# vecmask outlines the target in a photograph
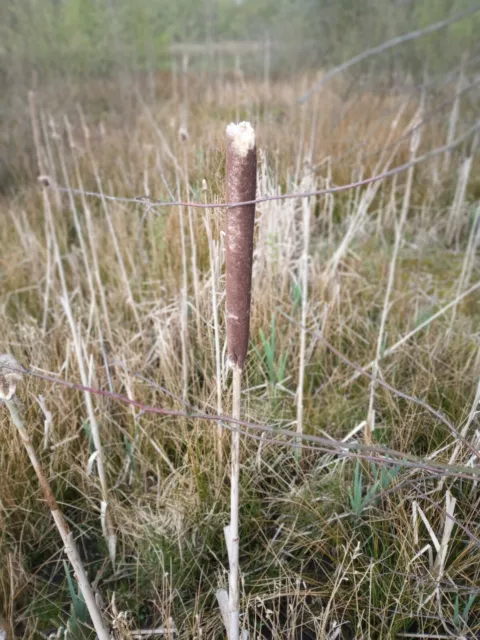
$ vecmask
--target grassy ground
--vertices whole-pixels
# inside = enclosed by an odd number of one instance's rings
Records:
[[[61,96],[47,86],[35,94],[36,150],[26,100],[21,102],[24,136],[9,147],[8,182],[1,197],[0,256],[1,352],[11,353],[32,371],[79,383],[83,372],[90,386],[119,393],[154,407],[229,414],[231,382],[224,364],[224,298],[223,209],[159,208],[41,189],[34,174],[48,175],[50,183],[121,196],[179,197],[196,201],[224,201],[225,125],[235,119],[251,119],[259,139],[259,196],[345,184],[401,164],[445,144],[453,121],[455,85],[435,94],[407,88],[391,90],[334,85],[301,108],[295,101],[312,78],[273,81],[268,92],[259,81],[188,80],[188,101],[174,93],[168,77],[160,75],[153,93],[138,94],[130,83],[81,85]],[[367,187],[310,199],[266,202],[258,205],[251,340],[243,397],[245,420],[295,431],[300,357],[304,220],[310,215],[303,427],[309,435],[388,447],[431,463],[478,466],[478,436],[474,402],[480,370],[480,289],[462,297],[480,278],[475,244],[478,240],[478,162],[474,160],[463,192],[471,144],[470,138],[450,152],[424,161],[407,171]],[[285,435],[248,430],[242,440],[241,505],[242,618],[251,638],[480,638],[479,492],[477,482],[391,461],[375,451],[358,459],[338,449],[307,442],[299,464]],[[214,591],[226,584],[228,563],[223,536],[229,509],[228,433],[220,438],[217,425],[192,417],[159,416],[103,397],[93,397],[93,415],[100,425],[109,490],[108,500],[118,537],[116,567],[112,567],[100,525],[101,495],[94,458],[91,421],[83,393],[28,375],[19,392],[34,442],[117,637],[130,638],[135,630],[174,624],[179,638],[225,637]],[[0,410],[0,611],[9,634],[27,638],[41,637],[71,622],[74,603],[80,623],[84,616],[70,584],[59,538],[29,463],[5,410]],[[478,92],[462,97],[453,140],[474,124]],[[342,357],[364,367],[376,358],[374,385]],[[221,352],[216,352],[212,287],[217,296]],[[46,439],[40,397],[53,418]],[[415,151],[410,129],[423,118]],[[389,348],[424,322],[425,326],[390,352]],[[221,396],[217,395],[217,358],[221,364]],[[370,439],[362,423],[376,425]],[[206,219],[212,230],[212,243],[207,242]],[[453,300],[449,310],[428,321]],[[457,436],[463,428],[468,446]],[[446,516],[452,495],[456,503]]]

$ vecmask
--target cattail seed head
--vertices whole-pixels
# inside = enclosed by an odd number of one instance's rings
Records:
[[[227,337],[229,361],[232,366],[243,369],[249,343],[251,293],[255,204],[229,207],[227,217],[226,258],[226,296],[227,318]],[[255,133],[249,122],[244,122],[237,124],[229,124],[227,130],[227,201],[233,203],[254,200],[256,195],[256,175],[257,159],[255,139]]]
[[[21,372],[22,368],[15,358],[8,354],[2,354],[0,357],[0,400],[11,400],[16,391],[16,385],[21,381],[23,376]]]

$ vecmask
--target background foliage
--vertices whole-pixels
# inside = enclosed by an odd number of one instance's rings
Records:
[[[263,39],[267,34],[279,44],[273,62],[277,70],[297,68],[300,61],[304,66],[337,63],[365,49],[397,35],[422,27],[465,10],[472,4],[470,0],[247,0],[238,4],[231,0],[178,0],[174,2],[163,0],[146,0],[139,2],[124,0],[20,0],[0,4],[0,67],[8,76],[33,69],[38,73],[55,72],[102,73],[120,66],[140,69],[167,64],[168,43],[230,39]],[[382,65],[408,67],[411,71],[423,73],[426,64],[430,71],[442,72],[456,62],[464,51],[475,47],[480,26],[480,16],[476,14],[443,30],[402,46],[380,60]]]

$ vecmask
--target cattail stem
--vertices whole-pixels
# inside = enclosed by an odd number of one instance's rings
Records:
[[[247,354],[250,328],[250,316],[255,210],[255,205],[229,207],[227,221],[226,260],[226,289],[228,358],[233,371],[233,402],[232,413],[234,418],[240,419],[241,376]],[[248,122],[237,124],[230,124],[227,128],[227,202],[243,202],[256,199],[256,170],[257,162],[254,130]],[[240,435],[237,430],[232,433],[231,464],[231,503],[230,524],[225,530],[229,562],[229,597],[228,634],[229,640],[239,639],[239,490],[240,466]]]
[[[229,640],[239,640],[239,612],[240,608],[239,587],[239,490],[240,468],[240,432],[236,429],[232,434],[231,457],[231,491],[230,524],[227,530],[227,542],[229,550],[228,554],[230,567],[229,582],[229,597],[230,627]],[[233,384],[232,417],[240,420],[241,371],[238,367],[233,369]]]
[[[26,428],[24,419],[14,398],[4,400],[12,420],[18,432],[39,481],[45,501],[49,508],[63,542],[65,551],[75,573],[78,585],[90,615],[96,633],[99,640],[110,640],[110,636],[103,619],[77,549],[73,536],[59,508],[31,441]]]

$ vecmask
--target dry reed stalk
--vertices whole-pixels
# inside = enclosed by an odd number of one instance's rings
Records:
[[[175,55],[172,55],[171,64],[171,72],[172,92],[172,96],[174,103],[178,103],[178,82],[177,63]]]
[[[306,329],[308,305],[308,285],[309,263],[310,226],[311,214],[311,198],[304,198],[302,201],[303,223],[303,247],[300,265],[301,295],[302,296],[301,317],[300,344],[299,367],[299,372],[297,388],[297,401],[296,430],[299,435],[303,435],[303,394],[305,367],[306,341]],[[296,456],[299,460],[302,451],[301,440],[299,437],[296,446]]]
[[[477,250],[480,244],[480,204],[478,204],[474,215],[464,260],[457,290],[457,296],[462,292],[469,283],[475,262],[475,257],[477,254]]]
[[[103,314],[103,318],[106,329],[107,338],[112,342],[112,333],[109,314],[106,300],[105,289],[100,272],[96,236],[95,230],[92,219],[91,210],[83,193],[81,199],[86,225],[86,234],[89,244],[92,261],[92,267],[100,298],[100,302]],[[89,144],[90,134],[82,109],[78,106],[78,111],[85,144]],[[83,186],[77,160],[75,164],[77,179],[80,188],[83,192]]]
[[[333,281],[336,275],[339,264],[346,254],[358,230],[362,228],[371,205],[381,185],[381,181],[370,183],[365,192],[358,189],[356,195],[358,199],[354,203],[352,219],[342,241],[329,261],[325,270],[325,278],[327,282]],[[381,155],[373,171],[374,174],[387,172],[398,150],[398,143],[395,144],[393,149],[387,157],[387,152],[390,148],[390,143],[399,121],[404,106],[402,105],[397,113],[397,115],[390,128],[389,133],[385,141],[385,145]]]
[[[91,267],[92,260],[88,250],[75,200],[71,191],[69,190],[68,195],[69,206],[73,219],[76,233],[80,246],[82,259],[90,294],[90,298],[98,329],[101,335],[101,323],[99,319],[99,312],[97,302],[97,297],[94,284],[94,278]],[[81,183],[80,172],[76,155],[72,129],[69,120],[65,117],[65,124],[70,150],[74,159],[75,172],[80,185]],[[58,154],[62,171],[64,183],[70,188],[70,181],[61,139],[58,140]]]
[[[180,333],[182,357],[182,370],[183,390],[182,395],[184,403],[187,399],[188,395],[188,296],[188,272],[186,252],[185,224],[184,219],[184,211],[183,206],[178,207],[182,261],[182,288],[180,294]],[[176,176],[177,197],[181,198],[180,173],[177,169]]]
[[[370,395],[368,411],[364,434],[364,440],[367,445],[372,444],[372,434],[375,428],[375,417],[374,404],[376,384],[379,366],[379,361],[382,356],[385,329],[390,308],[390,300],[395,278],[397,259],[401,244],[403,235],[403,231],[409,210],[414,169],[413,163],[408,170],[406,183],[400,218],[395,230],[395,238],[392,256],[389,267],[389,271],[387,287],[377,340],[376,355],[372,370],[372,376],[370,388]],[[417,153],[420,142],[420,131],[418,128],[411,140],[410,150],[411,160],[414,161]],[[421,120],[421,110],[416,117],[417,121]]]
[[[108,489],[107,478],[105,468],[102,442],[100,432],[100,427],[96,417],[92,397],[89,392],[85,392],[84,395],[91,432],[96,454],[95,458],[100,485],[101,493],[101,518],[102,530],[108,546],[109,554],[112,565],[115,566],[115,562],[117,538],[114,527],[109,506]],[[61,300],[70,328],[73,340],[74,352],[76,357],[82,384],[85,388],[90,386],[90,376],[87,372],[87,368],[84,356],[84,346],[73,316],[69,298],[65,293]]]
[[[239,54],[236,54],[234,58],[234,82],[235,108],[236,120],[239,121],[240,103],[240,97],[244,91],[245,87],[243,72],[241,66],[241,58]]]
[[[48,170],[48,175],[51,176],[55,185],[57,182],[57,173],[53,156],[51,140],[58,139],[58,135],[56,131],[55,122],[51,115],[48,119],[48,124],[44,113],[40,112],[39,116],[45,147],[45,152]],[[54,194],[55,203],[58,209],[60,209],[62,205],[61,193]]]
[[[471,151],[459,167],[458,172],[458,178],[452,206],[451,206],[446,230],[447,242],[451,244],[455,241],[456,250],[459,251],[460,235],[464,224],[465,202],[467,193],[467,189],[476,146],[477,142],[478,134],[475,134],[472,141]]]
[[[10,414],[12,421],[18,432],[38,479],[45,501],[49,508],[64,545],[65,551],[74,571],[78,584],[92,621],[96,633],[99,640],[110,640],[110,636],[98,606],[92,589],[85,571],[72,534],[56,501],[47,478],[44,473],[34,447],[28,433],[20,407],[15,397],[17,383],[22,379],[21,366],[12,356],[5,354],[0,356],[0,401],[4,402]]]
[[[117,233],[113,224],[108,203],[104,193],[99,168],[93,153],[89,137],[85,137],[85,141],[87,156],[90,162],[100,196],[101,203],[109,231],[109,235],[113,245],[119,268],[119,272],[124,288],[124,295],[127,303],[131,309],[136,323],[141,331],[141,320],[137,308],[131,287],[130,282]]]
[[[453,102],[448,124],[448,128],[446,144],[449,146],[454,142],[456,129],[459,114],[460,102],[460,95],[462,92],[462,88],[464,84],[464,68],[466,60],[466,56],[463,56],[459,75],[455,92],[455,96]],[[444,156],[444,160],[442,169],[444,174],[448,171],[451,157],[451,151],[447,151]]]
[[[45,179],[46,173],[46,165],[42,151],[41,136],[38,121],[35,96],[34,91],[29,91],[28,97],[30,116],[32,127],[39,177]],[[46,333],[49,310],[50,300],[50,291],[52,287],[52,278],[53,280],[51,253],[51,246],[50,237],[48,231],[48,221],[45,219],[45,235],[47,239],[47,248],[46,246],[47,258],[44,299],[44,308],[42,322],[42,331]],[[42,193],[42,197],[44,201],[48,196],[43,188]]]
[[[206,230],[209,249],[210,263],[212,304],[214,331],[216,370],[217,410],[217,415],[223,415],[222,392],[222,376],[221,355],[220,336],[217,295],[216,287],[217,287],[219,269],[218,262],[219,246],[213,241],[211,223],[209,217],[209,213],[206,213],[204,220]],[[217,432],[218,437],[217,441],[219,462],[221,463],[223,459],[223,438],[224,430],[221,425],[218,425]],[[201,186],[204,193],[205,201],[207,200],[207,184],[204,179]]]
[[[457,297],[462,292],[469,283],[474,265],[478,246],[480,243],[480,205],[478,205],[475,212],[464,258],[462,268],[457,287]],[[455,322],[457,310],[455,306],[452,311],[449,327],[447,334],[450,336]]]
[[[267,104],[270,98],[270,81],[271,59],[271,41],[270,36],[267,32],[264,44],[264,103]]]
[[[189,80],[188,76],[189,58],[188,54],[184,53],[182,60],[182,76],[183,94],[183,98],[181,120],[181,125],[187,132],[188,128],[189,104]]]
[[[421,331],[442,315],[459,304],[464,299],[480,288],[480,281],[477,282],[446,305],[441,308],[434,314],[428,318],[406,334],[390,347],[384,350],[381,356],[382,360],[395,352],[398,348],[410,340],[415,335]],[[348,386],[362,375],[362,372],[367,372],[373,367],[375,360],[372,361],[361,367],[359,371],[357,371],[346,381],[342,384],[342,388],[346,388]]]
[[[70,302],[68,286],[57,236],[48,189],[48,179],[42,181],[42,195],[46,224],[47,237],[50,236],[55,263],[58,271],[62,292],[61,302],[64,308],[73,338],[74,347],[83,386],[88,386],[88,380],[81,342],[77,330]],[[101,488],[102,499],[101,504],[101,514],[102,528],[108,546],[110,558],[114,566],[115,561],[116,545],[117,540],[108,504],[108,487],[103,459],[103,450],[100,435],[100,430],[95,414],[92,399],[90,393],[85,393],[85,399],[95,448],[97,452],[97,467]],[[30,102],[31,117],[36,120],[31,124],[38,133],[34,136],[36,144],[41,145],[41,141],[36,116],[34,96],[30,95]],[[37,157],[42,157],[42,151],[40,146],[37,150]]]
[[[201,330],[200,299],[200,290],[197,260],[197,250],[194,223],[191,207],[187,207],[190,241],[192,274],[194,293],[197,330],[197,338],[200,345],[202,339]],[[183,158],[184,168],[185,190],[185,196],[187,201],[189,200],[190,188],[189,181],[187,148],[188,134],[187,130],[181,130],[180,136],[183,144]]]
[[[38,123],[35,95],[34,91],[29,91],[28,95],[30,115],[33,133],[35,151],[36,153],[37,164],[40,175],[45,175],[45,162],[42,148],[40,131]]]
[[[233,370],[233,392],[232,415],[234,419],[240,419],[241,379],[249,344],[255,205],[228,208],[226,247],[226,314],[228,355],[229,363]],[[255,133],[250,123],[244,122],[238,124],[230,124],[227,129],[227,202],[243,202],[255,199],[257,158],[255,140]],[[236,429],[232,434],[231,465],[231,506],[230,523],[225,530],[229,562],[229,605],[228,634],[229,640],[239,640],[239,486],[240,464],[240,433]]]

